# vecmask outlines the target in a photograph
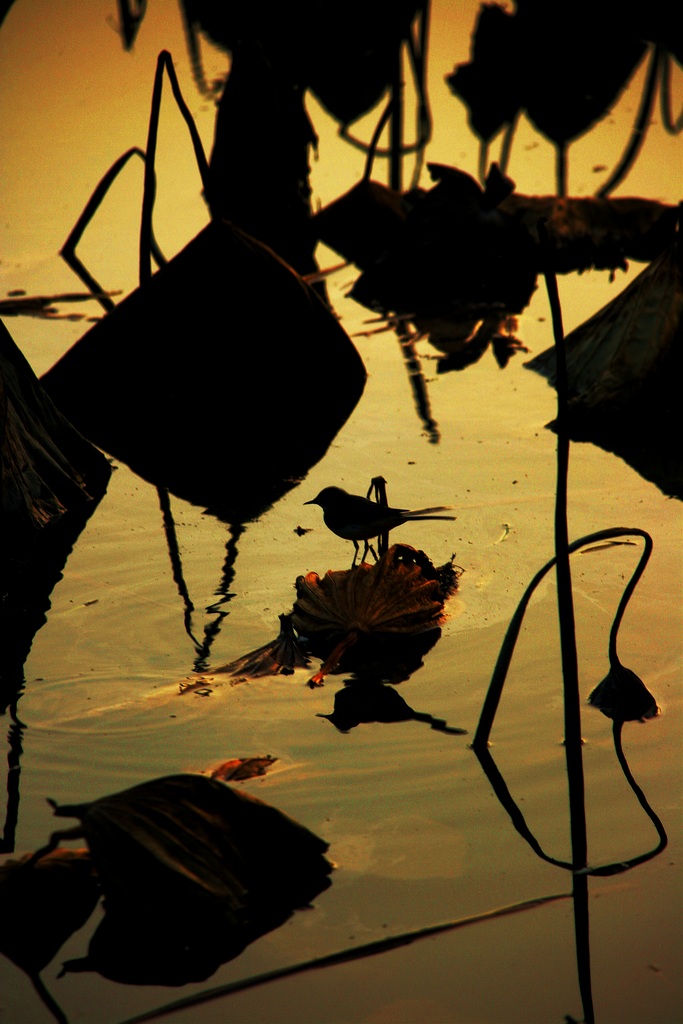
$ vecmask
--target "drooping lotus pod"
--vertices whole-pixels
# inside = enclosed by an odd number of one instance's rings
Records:
[[[642,681],[634,672],[617,661],[610,667],[608,675],[594,688],[589,697],[589,703],[614,721],[644,721],[658,716],[660,711],[655,698]]]

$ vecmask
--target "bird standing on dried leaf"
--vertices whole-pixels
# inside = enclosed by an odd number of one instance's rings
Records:
[[[342,539],[354,541],[355,551],[352,567],[354,567],[359,553],[359,540],[363,540],[365,545],[361,562],[370,550],[377,561],[377,555],[369,542],[373,539],[408,521],[433,519],[454,521],[455,516],[434,514],[447,511],[452,506],[442,506],[413,510],[394,508],[357,495],[350,494],[343,489],[335,486],[325,487],[315,498],[303,504],[318,504],[323,510],[323,519],[327,527]]]

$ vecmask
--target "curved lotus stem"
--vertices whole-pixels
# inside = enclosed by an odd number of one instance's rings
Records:
[[[553,556],[534,576],[523,595],[511,620],[502,644],[482,710],[478,726],[471,746],[476,750],[487,745],[498,705],[526,609],[534,590],[557,561]],[[645,548],[638,565],[624,591],[611,629],[609,648],[611,662],[616,655],[616,636],[627,604],[650,556],[652,548],[652,537],[645,531],[638,528],[609,528],[585,536],[569,544],[567,553],[571,554],[588,544],[628,536],[641,536],[645,541]]]

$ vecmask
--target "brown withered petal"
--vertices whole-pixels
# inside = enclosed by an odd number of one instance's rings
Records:
[[[657,716],[660,712],[656,700],[639,677],[634,672],[617,662],[612,665],[608,674],[603,681],[594,688],[589,697],[589,703],[600,710],[606,716],[617,721],[644,721]]]
[[[269,756],[257,757],[237,758],[226,761],[211,771],[211,777],[223,782],[236,781],[242,781],[259,776],[263,776],[277,759]]]
[[[299,577],[296,584],[297,597],[292,613],[292,623],[299,634],[309,636],[317,634],[345,634],[355,630],[361,633],[418,633],[438,627],[444,621],[444,593],[434,568],[429,574],[421,563],[425,556],[406,545],[394,545],[373,565],[364,563],[351,570],[329,571],[321,578],[315,571]]]

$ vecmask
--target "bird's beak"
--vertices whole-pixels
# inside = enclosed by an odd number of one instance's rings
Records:
[[[306,505],[309,504],[314,504],[315,502],[315,500],[313,499],[302,503]]]

